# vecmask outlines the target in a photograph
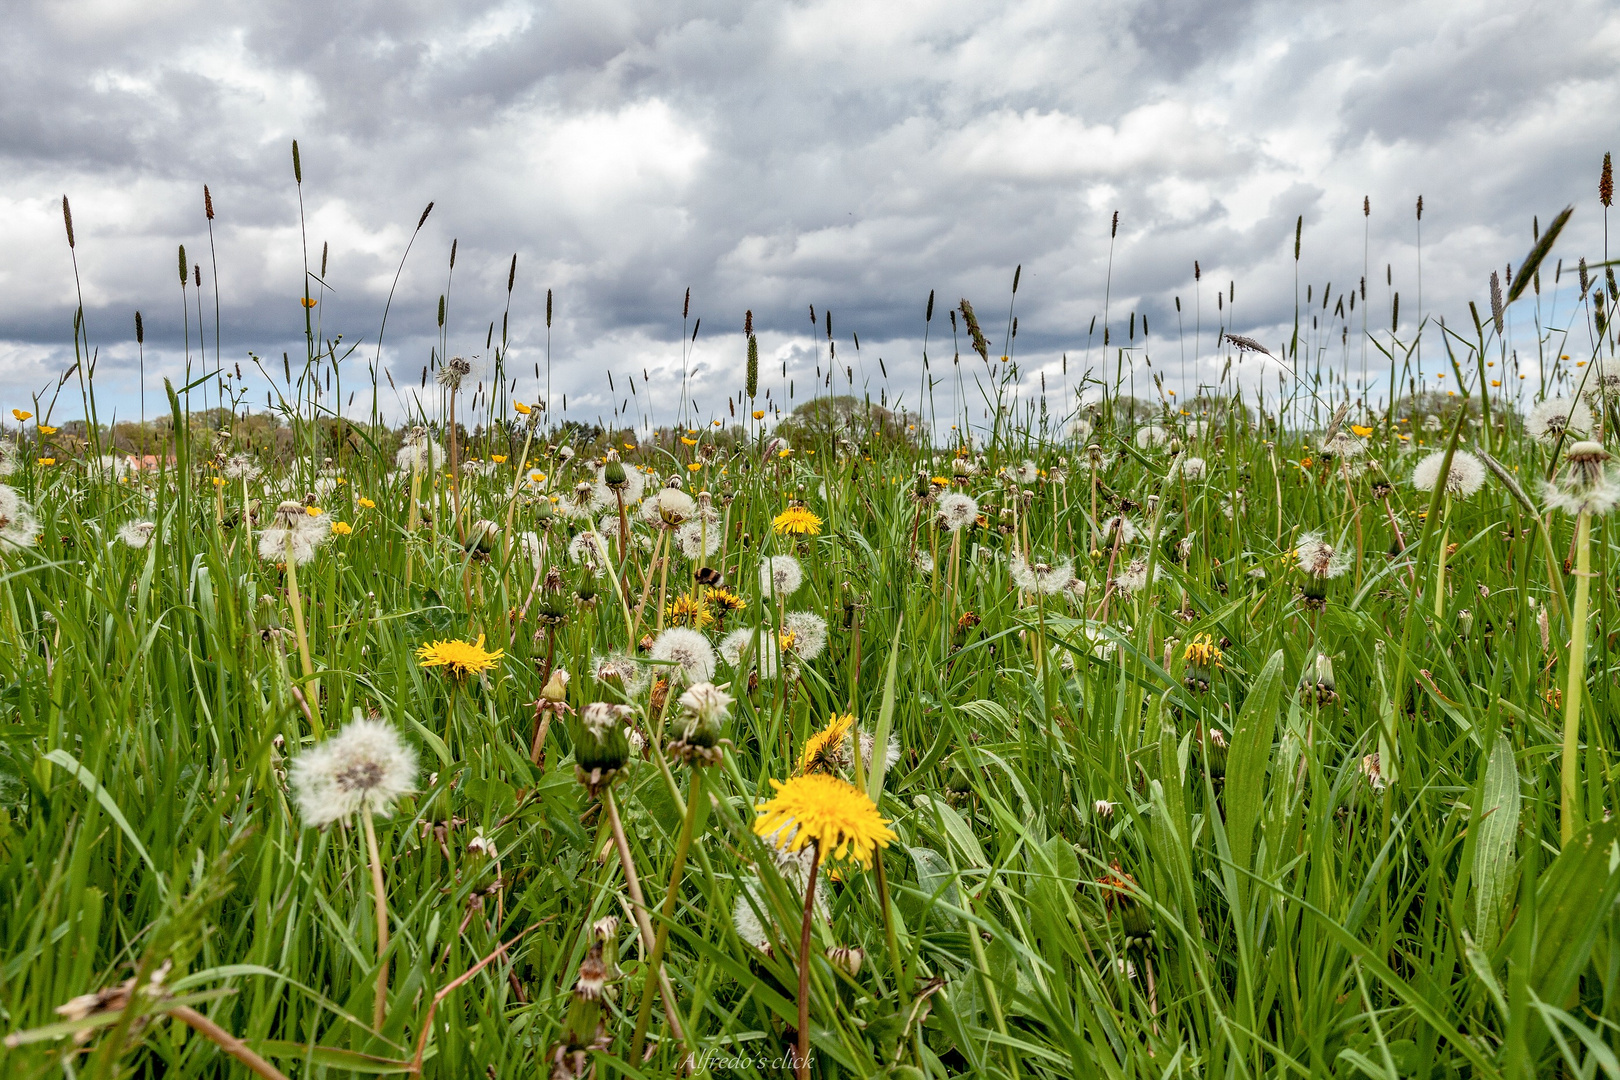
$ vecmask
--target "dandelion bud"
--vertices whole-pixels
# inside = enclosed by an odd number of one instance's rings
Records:
[[[1153,925],[1151,913],[1135,894],[1136,884],[1132,875],[1123,872],[1116,860],[1098,882],[1106,888],[1103,897],[1105,910],[1112,916],[1117,916],[1126,944],[1144,943],[1153,936]]]
[[[629,483],[627,472],[619,457],[618,453],[610,451],[603,472],[603,480],[607,487],[616,491],[623,490]]]
[[[1211,779],[1223,779],[1226,771],[1229,743],[1223,732],[1217,728],[1209,728],[1204,743],[1205,760]]]
[[[1299,689],[1302,701],[1322,706],[1329,704],[1337,700],[1336,684],[1331,657],[1326,654],[1318,652],[1314,658],[1312,663],[1300,680]]]
[[[500,528],[495,522],[488,520],[478,520],[469,528],[465,548],[470,554],[487,555],[492,551],[495,540],[500,536]]]
[[[864,961],[864,951],[858,947],[846,946],[836,946],[828,950],[827,957],[830,963],[846,972],[852,978],[857,977]]]
[[[588,1051],[606,1043],[606,1034],[602,1023],[603,999],[608,973],[602,954],[602,944],[594,944],[581,964],[564,1022],[561,1040],[552,1051],[553,1076],[579,1077],[585,1075],[590,1061]]]
[[[556,667],[541,692],[541,698],[553,705],[561,704],[565,701],[566,691],[570,676],[566,669]]]
[[[576,761],[576,777],[593,796],[599,795],[629,758],[629,744],[625,733],[624,719],[633,712],[628,706],[597,702],[586,706],[572,726]]]
[[[680,724],[680,739],[693,747],[713,748],[719,741],[734,698],[710,682],[702,682],[688,688],[677,701],[682,713]]]

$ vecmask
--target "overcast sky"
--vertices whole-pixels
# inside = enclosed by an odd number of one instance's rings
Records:
[[[1588,0],[1281,4],[1163,0],[1107,3],[825,2],[341,3],[54,0],[10,4],[0,59],[0,392],[7,407],[51,391],[72,360],[74,280],[59,201],[71,197],[88,332],[103,410],[138,408],[133,312],[144,312],[148,411],[185,364],[176,245],[202,266],[205,328],[199,347],[195,289],[189,293],[192,362],[214,364],[215,258],[224,362],[303,353],[302,270],[330,248],[320,326],[360,345],[343,370],[350,388],[365,379],[392,278],[424,205],[434,201],[394,295],[381,357],[400,387],[415,387],[434,345],[452,241],[459,245],[449,293],[447,343],[487,378],[513,253],[509,366],[526,401],[544,394],[545,291],[556,295],[551,347],[554,409],[585,420],[609,415],[636,383],[630,414],[667,420],[680,402],[684,294],[691,287],[691,395],[708,415],[741,386],[743,311],[753,310],[773,402],[807,397],[827,357],[808,320],[831,309],[839,364],[876,398],[918,402],[925,302],[938,295],[929,348],[934,375],[951,373],[950,306],[968,296],[1001,352],[1014,269],[1021,264],[1015,349],[1026,391],[1038,395],[1043,372],[1054,411],[1088,364],[1101,373],[1105,289],[1111,344],[1128,342],[1133,311],[1152,332],[1131,359],[1142,395],[1154,371],[1180,392],[1219,377],[1218,323],[1273,346],[1293,332],[1295,218],[1304,215],[1298,298],[1309,284],[1325,360],[1361,377],[1361,315],[1388,342],[1392,277],[1407,338],[1419,315],[1417,196],[1423,195],[1421,311],[1466,324],[1469,299],[1487,308],[1488,275],[1526,254],[1533,220],[1577,207],[1554,257],[1601,259],[1605,239],[1596,180],[1620,93],[1620,7]],[[1364,273],[1371,270],[1347,346],[1329,309]],[[1535,380],[1529,300],[1513,311],[1523,369]],[[1550,266],[1543,282],[1543,317],[1563,326],[1574,297],[1567,289],[1554,313]],[[302,148],[304,234],[289,151],[295,137]],[[217,211],[211,253],[201,191],[207,183]],[[53,416],[80,413],[74,382]],[[953,380],[935,387],[937,410],[949,414]],[[1216,312],[1216,292],[1235,282],[1236,304]],[[265,383],[247,367],[251,392],[262,405]]]

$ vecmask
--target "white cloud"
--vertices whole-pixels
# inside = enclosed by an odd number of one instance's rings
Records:
[[[332,253],[322,328],[373,349],[384,302],[423,205],[436,203],[398,283],[383,350],[398,382],[414,384],[438,338],[437,297],[450,288],[449,349],[479,356],[510,301],[508,369],[529,397],[546,347],[545,290],[555,289],[552,382],[574,412],[622,405],[631,371],[649,396],[630,402],[651,417],[679,402],[683,294],[704,322],[688,366],[688,390],[715,409],[739,379],[742,310],[751,309],[773,351],[772,400],[806,394],[828,345],[808,334],[808,307],[834,310],[838,355],[880,394],[917,396],[924,300],[937,289],[931,355],[949,347],[946,311],[964,294],[1003,321],[1013,267],[1024,266],[1017,308],[1026,391],[1100,361],[1105,293],[1112,340],[1126,337],[1131,314],[1150,320],[1152,369],[1180,389],[1221,372],[1214,336],[1224,321],[1269,343],[1291,335],[1295,299],[1294,220],[1305,217],[1298,289],[1313,288],[1311,344],[1359,369],[1360,348],[1320,306],[1320,288],[1341,294],[1367,272],[1370,328],[1385,325],[1397,290],[1408,330],[1417,323],[1417,198],[1423,193],[1422,309],[1461,323],[1492,268],[1523,258],[1532,218],[1579,206],[1557,256],[1598,255],[1603,235],[1593,196],[1604,133],[1591,119],[1620,105],[1620,11],[1595,1],[1295,5],[1148,0],[1111,4],[729,0],[556,4],[474,0],[426,8],[247,3],[57,4],[15,4],[0,81],[0,392],[15,396],[51,383],[70,361],[73,278],[60,219],[60,194],[72,196],[90,330],[103,355],[107,397],[132,401],[132,312],[146,314],[149,372],[175,373],[183,355],[175,248],[204,265],[207,321],[214,289],[200,186],[214,189],[225,360],[301,350],[303,244]],[[288,152],[295,136],[304,152],[303,227]],[[520,260],[511,298],[505,288],[513,251]],[[1235,280],[1236,308],[1213,298]],[[1138,355],[1138,391],[1151,371]]]

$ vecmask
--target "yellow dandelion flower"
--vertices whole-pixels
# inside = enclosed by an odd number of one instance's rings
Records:
[[[504,464],[508,459],[508,455],[500,455],[492,454],[490,460],[496,464]]]
[[[1374,432],[1374,427],[1352,424],[1351,427],[1352,432],[1358,436],[1364,438],[1371,436]]]
[[[331,531],[334,535],[341,536],[346,536],[352,533],[352,527],[346,521],[339,521],[332,524]]]
[[[698,443],[696,439],[682,436],[680,440],[685,446],[694,446]]]
[[[713,623],[714,617],[710,610],[702,601],[690,596],[682,596],[667,604],[665,611],[666,618],[670,626],[686,626],[701,629]]]
[[[822,519],[803,506],[790,506],[772,520],[772,530],[779,535],[804,535],[813,536],[821,533]]]
[[[778,453],[778,458],[785,459],[791,455],[792,451],[791,447],[783,447]]]
[[[357,503],[361,508],[368,509],[372,509],[376,507],[376,502],[366,497],[362,496],[357,499]]]
[[[452,675],[459,678],[480,674],[496,667],[504,655],[504,650],[487,651],[484,647],[485,636],[481,634],[475,644],[460,640],[441,640],[420,646],[416,652],[420,666],[424,668],[444,668]]]
[[[692,462],[685,467],[691,472],[695,472],[702,469],[702,464],[698,462]]]
[[[1198,634],[1184,648],[1183,659],[1193,665],[1206,668],[1222,666],[1223,653],[1215,643],[1210,634]]]
[[[875,852],[898,838],[869,797],[849,783],[823,773],[790,778],[786,783],[771,779],[777,795],[756,808],[755,833],[777,847],[795,852],[814,842],[823,858],[854,860],[869,868]]]
[[[321,515],[323,511],[320,507],[311,505],[313,506],[306,506],[305,509],[306,514],[311,517],[317,517]]]
[[[765,414],[764,410],[755,410],[751,413],[754,420],[761,420],[764,418]]]
[[[301,297],[300,299],[301,303],[306,309],[315,307],[318,301],[314,298],[310,297]]]
[[[727,614],[740,610],[744,605],[743,599],[735,592],[725,588],[709,587],[704,594],[704,602],[713,608],[723,613]]]
[[[37,459],[37,465],[42,466],[54,466],[57,460],[53,457],[41,457]]]
[[[849,764],[848,751],[849,735],[855,724],[856,718],[852,713],[840,716],[835,715],[824,728],[811,735],[802,749],[796,774],[803,775],[814,773],[836,773],[839,768]]]
[[[20,423],[32,418],[33,413],[14,408],[12,411],[14,418]]]
[[[37,427],[41,435],[48,436],[54,435],[58,431],[57,427],[42,424]]]
[[[514,407],[520,415],[529,415],[532,411],[532,407],[520,401],[514,401]]]
[[[219,488],[221,488],[225,486],[227,482],[224,477],[216,476],[212,478],[213,485]]]

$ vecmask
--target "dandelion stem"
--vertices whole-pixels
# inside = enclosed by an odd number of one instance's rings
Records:
[[[800,937],[797,998],[798,1003],[797,1042],[795,1068],[797,1080],[807,1080],[809,1073],[809,958],[817,879],[821,857],[820,844],[812,840],[810,844],[812,857],[806,887]]]
[[[1440,541],[1437,561],[1436,580],[1435,611],[1436,620],[1443,618],[1445,607],[1445,576],[1449,535],[1449,525],[1451,502],[1449,494],[1446,495],[1442,515],[1442,535]]]
[[[300,591],[297,580],[296,561],[288,551],[285,561],[288,596],[300,658],[301,670],[309,687],[309,697],[314,733],[318,738],[321,734],[319,703],[319,684],[314,679],[314,672],[306,629]]]
[[[288,1080],[285,1075],[251,1049],[240,1039],[230,1033],[203,1014],[187,1006],[173,1006],[164,1010],[173,1018],[179,1020],[208,1039],[254,1074],[269,1080]]]
[[[1576,591],[1572,621],[1564,702],[1565,716],[1561,767],[1560,832],[1561,843],[1567,846],[1579,824],[1577,761],[1581,707],[1585,688],[1585,678],[1591,557],[1590,549],[1591,513],[1584,511],[1579,514],[1577,526]]]
[[[361,814],[371,873],[374,902],[378,959],[379,964],[374,1005],[374,1028],[380,1033],[386,1021],[389,965],[385,957],[389,942],[389,930],[385,880],[370,804],[362,804]]]
[[[602,803],[606,811],[632,903],[632,911],[645,949],[650,957],[655,947],[655,937],[646,915],[647,907],[641,888],[612,789],[608,788],[602,793]],[[686,1039],[675,1003],[674,991],[666,973],[660,966],[655,972],[665,1004],[671,1030],[676,1039],[685,1044]],[[688,1074],[695,1059],[692,1048],[688,1046],[688,1056],[684,1064]]]
[[[701,769],[691,769],[691,787],[683,822],[674,854],[669,886],[661,911],[661,918],[648,964],[650,969],[660,971],[667,943],[668,928],[674,917],[684,865],[693,840],[699,810],[703,797]],[[642,1060],[646,1032],[651,1013],[652,985],[649,981],[644,987],[632,1041],[631,1062],[638,1062]]]

